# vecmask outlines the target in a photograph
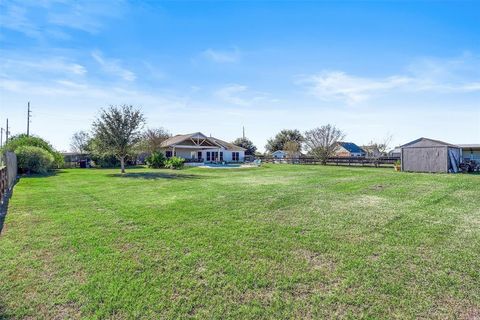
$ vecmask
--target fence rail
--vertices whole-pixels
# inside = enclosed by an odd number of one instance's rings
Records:
[[[5,199],[5,197],[11,189],[15,183],[17,175],[17,160],[16,155],[12,152],[7,152],[3,157],[0,166],[0,202],[3,202]]]
[[[369,158],[363,157],[329,157],[326,164],[335,165],[360,166],[371,166],[375,167],[386,166],[391,166],[397,161],[401,159],[394,157]],[[313,157],[286,158],[279,159],[271,157],[257,157],[265,163],[307,164],[312,165],[321,164],[320,160]]]

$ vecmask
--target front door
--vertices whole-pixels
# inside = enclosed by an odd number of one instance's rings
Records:
[[[202,158],[202,152],[200,151],[198,151],[197,155],[197,159],[200,161]]]

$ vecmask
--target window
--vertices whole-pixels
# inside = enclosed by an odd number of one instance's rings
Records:
[[[206,153],[207,161],[210,161],[211,160],[210,153],[211,152],[208,152]]]
[[[167,158],[171,158],[172,156],[172,151],[166,151],[166,156]]]
[[[223,161],[223,152],[220,152],[220,161]]]
[[[239,161],[239,152],[232,152],[232,161]]]

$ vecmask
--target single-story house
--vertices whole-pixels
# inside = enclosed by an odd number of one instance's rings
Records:
[[[361,149],[366,153],[366,157],[375,158],[377,158],[383,156],[382,152],[374,145],[370,145],[366,146],[361,146]]]
[[[300,152],[296,152],[293,156],[293,157],[289,155],[289,152],[284,150],[278,150],[274,152],[270,155],[275,159],[281,159],[292,158],[297,159],[301,157],[302,155],[302,153]]]
[[[63,152],[62,155],[64,159],[65,166],[68,167],[72,167],[89,168],[91,165],[91,158],[89,154],[88,153],[68,152]]]
[[[388,152],[388,156],[394,158],[400,158],[401,156],[401,147],[399,146],[397,147],[396,147],[392,150]]]
[[[335,156],[338,157],[364,157],[366,156],[366,152],[364,150],[354,143],[350,142],[337,142],[337,146],[335,152]]]
[[[464,161],[468,161],[472,160],[477,162],[480,163],[480,144],[460,144],[458,145],[461,149],[463,162]]]
[[[455,173],[459,171],[459,167],[461,155],[461,151],[460,147],[445,142],[422,137],[401,146],[401,167],[402,171],[421,172],[433,172],[444,173],[451,172]]]
[[[184,158],[188,162],[244,162],[246,149],[225,141],[212,137],[208,137],[200,132],[190,134],[176,135],[162,142],[161,148],[167,158],[174,156]]]

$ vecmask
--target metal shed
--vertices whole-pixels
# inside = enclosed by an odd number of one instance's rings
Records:
[[[402,171],[418,172],[455,173],[459,171],[461,150],[458,146],[436,140],[425,138],[420,138],[401,146],[401,165]]]

